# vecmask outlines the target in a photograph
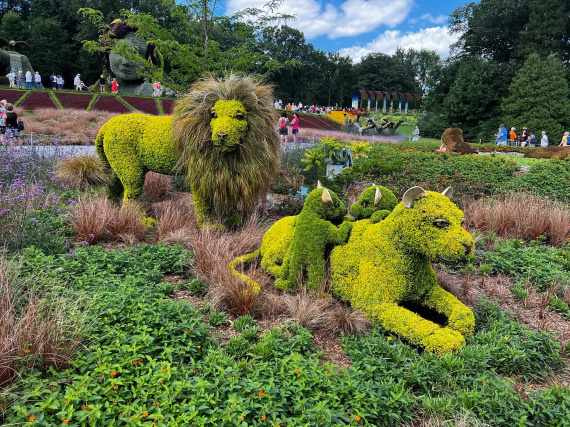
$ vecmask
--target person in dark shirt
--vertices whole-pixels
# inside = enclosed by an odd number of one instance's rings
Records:
[[[18,115],[13,110],[13,104],[7,102],[6,107],[6,111],[3,115],[4,122],[6,126],[6,130],[5,137],[6,135],[6,140],[10,142],[11,149],[14,150],[14,140],[18,141],[18,149],[21,150],[23,142],[18,129]]]
[[[105,93],[105,87],[106,83],[105,79],[103,75],[101,75],[99,81],[100,79],[100,91],[101,93]]]

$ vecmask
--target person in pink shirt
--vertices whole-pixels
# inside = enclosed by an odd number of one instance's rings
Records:
[[[292,121],[291,123],[292,127],[293,143],[296,144],[296,139],[297,135],[299,132],[299,120],[300,122],[299,114],[296,112],[294,112],[294,116]]]

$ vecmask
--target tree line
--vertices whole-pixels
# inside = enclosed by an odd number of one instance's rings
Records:
[[[25,40],[29,46],[19,46],[17,50],[28,57],[33,67],[45,77],[52,73],[61,74],[69,84],[78,72],[89,86],[96,82],[103,69],[101,52],[115,47],[100,42],[105,27],[120,16],[136,27],[147,42],[155,44],[164,59],[164,84],[183,91],[198,78],[205,75],[222,75],[228,72],[259,74],[274,85],[276,97],[284,101],[307,104],[350,106],[352,94],[359,89],[396,91],[420,93],[425,89],[427,75],[442,61],[436,53],[424,50],[399,50],[393,55],[378,53],[370,54],[356,65],[349,57],[317,49],[306,41],[303,33],[289,25],[295,16],[273,14],[283,0],[271,0],[262,8],[248,8],[230,16],[222,15],[221,0],[0,0],[0,36],[8,40]],[[154,79],[142,66],[141,75]]]

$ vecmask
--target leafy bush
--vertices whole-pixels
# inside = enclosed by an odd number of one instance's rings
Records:
[[[193,279],[185,282],[183,282],[179,285],[182,289],[187,290],[191,295],[198,296],[203,296],[206,292],[207,288],[207,284],[202,280],[198,278]]]
[[[553,160],[551,161],[535,165],[525,174],[509,181],[503,181],[502,184],[507,183],[507,188],[514,192],[519,192],[524,191],[541,196],[546,196],[557,199],[566,203],[570,203],[570,187],[568,183],[570,179],[570,161]]]
[[[256,326],[256,323],[254,319],[249,315],[245,315],[240,317],[235,321],[233,325],[233,329],[239,332],[241,332],[245,331],[245,330]]]
[[[523,241],[512,239],[497,245],[493,251],[483,253],[481,257],[483,263],[490,265],[494,274],[501,273],[508,275],[518,281],[528,282],[540,291],[544,291],[554,280],[563,280],[570,272],[570,251],[567,247],[558,249],[550,246],[541,245],[537,240],[526,246]]]

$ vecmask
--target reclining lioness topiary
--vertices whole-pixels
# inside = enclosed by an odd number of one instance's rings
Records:
[[[442,193],[424,191],[421,187],[413,187],[406,192],[401,203],[381,222],[371,225],[360,235],[352,236],[347,244],[335,248],[331,255],[331,288],[333,293],[347,301],[373,321],[379,322],[384,328],[433,353],[442,354],[457,351],[465,345],[465,338],[474,332],[474,316],[472,311],[454,296],[439,286],[430,263],[437,261],[453,263],[463,260],[471,253],[473,242],[472,236],[462,228],[463,214],[449,199],[451,188]],[[444,328],[403,307],[407,303],[416,303],[435,310],[447,316],[448,324]]]

